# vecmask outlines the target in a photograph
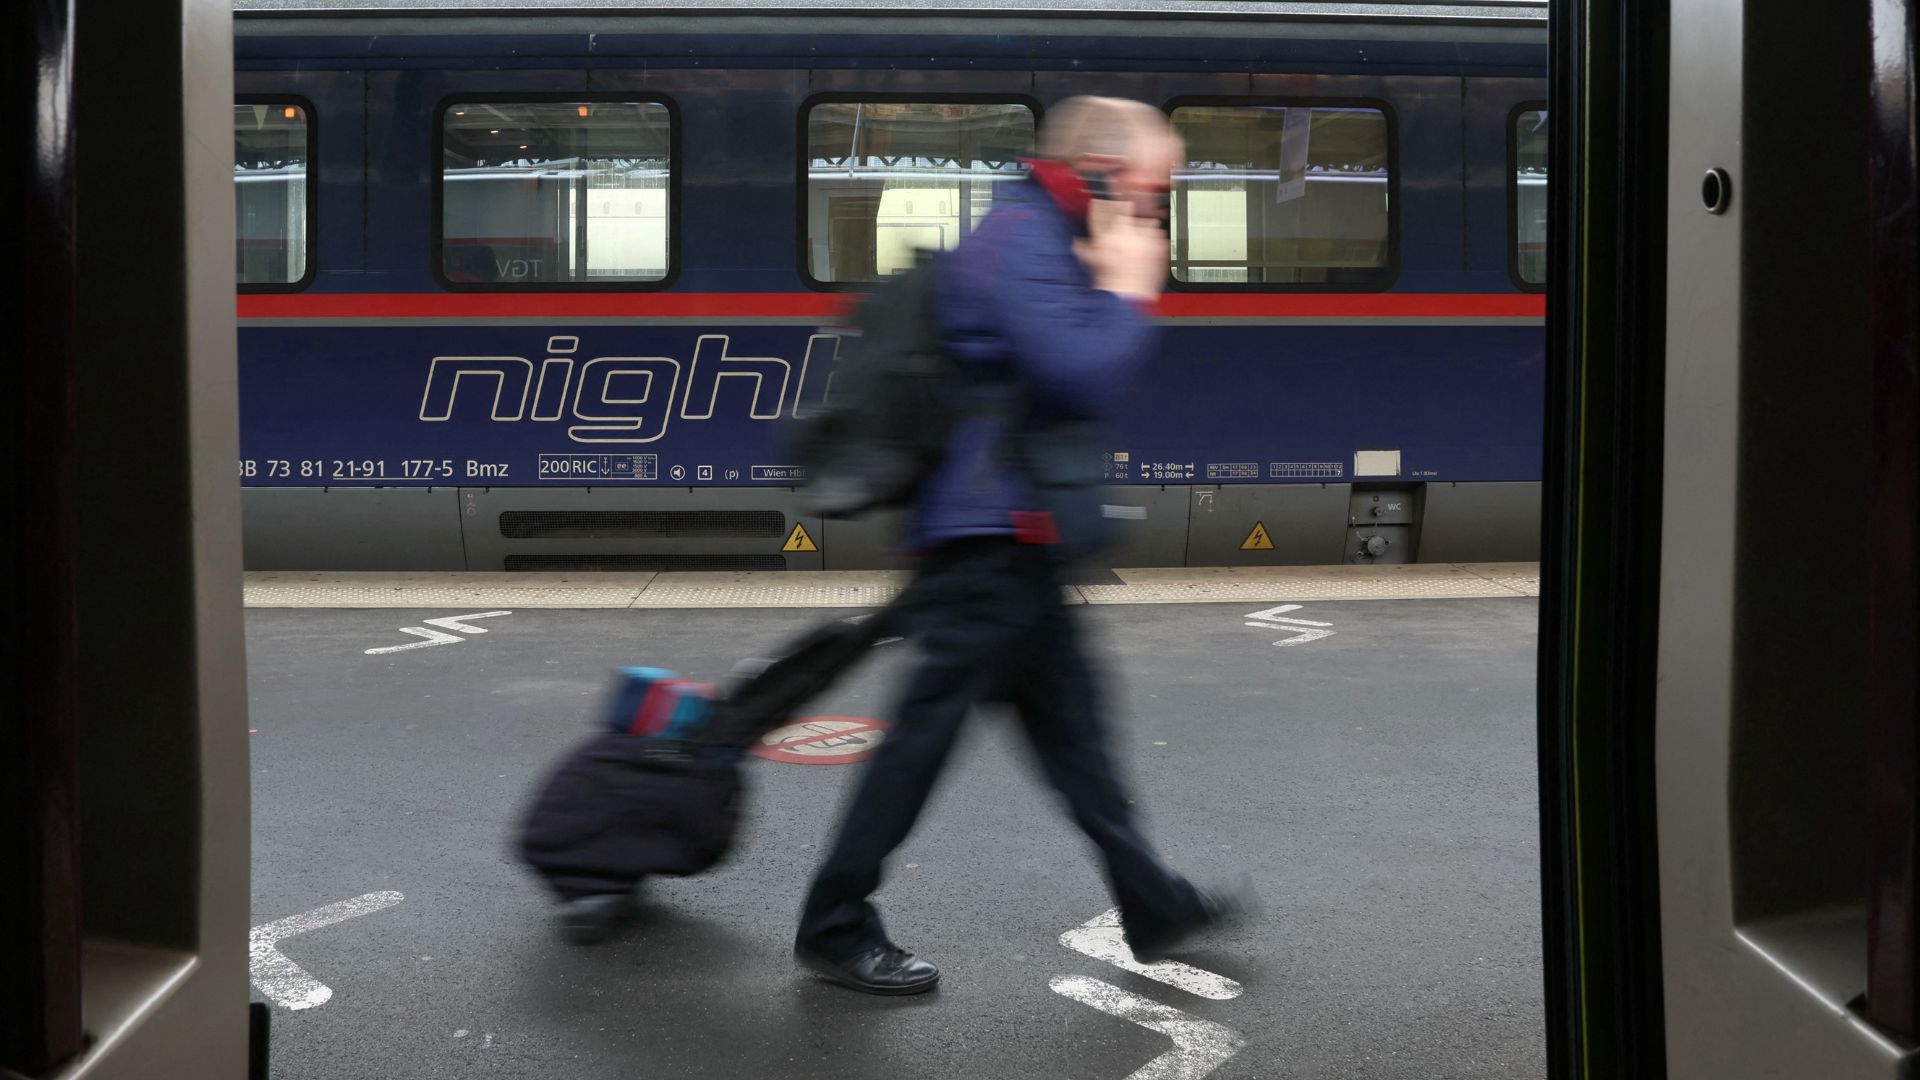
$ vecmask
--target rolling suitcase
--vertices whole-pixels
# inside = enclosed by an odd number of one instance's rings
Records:
[[[518,830],[518,854],[561,899],[563,932],[582,944],[599,939],[634,913],[633,890],[649,874],[691,875],[709,868],[726,856],[738,824],[743,793],[740,763],[747,747],[767,731],[787,723],[797,710],[847,672],[893,622],[891,610],[857,621],[836,620],[818,627],[793,643],[780,658],[742,660],[721,686],[688,681],[663,668],[621,668],[595,733],[564,753],[535,792]]]

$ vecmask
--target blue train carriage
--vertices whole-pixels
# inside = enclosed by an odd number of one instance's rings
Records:
[[[1129,397],[1107,461],[1112,503],[1129,508],[1113,566],[1501,560],[1536,556],[1544,375],[1545,5],[1466,7],[1249,3],[1232,12],[1171,1],[1158,10],[1093,16],[1042,2],[1008,12],[616,7],[529,14],[242,11],[237,18],[235,130],[244,502],[250,568],[494,570],[859,568],[892,565],[891,522],[822,522],[799,515],[780,425],[828,393],[839,320],[855,290],[967,235],[1020,166],[1047,105],[1080,93],[1124,95],[1164,106],[1189,148],[1173,194],[1165,345]]]

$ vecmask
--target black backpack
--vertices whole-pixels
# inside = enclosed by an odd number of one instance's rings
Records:
[[[933,310],[934,281],[943,264],[936,256],[882,285],[861,303],[854,321],[858,333],[840,341],[828,401],[798,422],[792,454],[806,472],[800,495],[808,511],[826,518],[847,518],[880,509],[910,505],[926,477],[939,465],[973,379],[942,345]]]

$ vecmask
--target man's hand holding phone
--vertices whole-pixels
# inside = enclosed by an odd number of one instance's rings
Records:
[[[1096,288],[1147,303],[1157,301],[1167,275],[1168,237],[1160,222],[1135,215],[1127,203],[1106,199],[1095,199],[1088,207],[1088,238],[1076,241],[1075,252],[1089,271]]]

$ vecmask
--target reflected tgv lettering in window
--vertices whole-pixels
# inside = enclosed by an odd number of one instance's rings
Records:
[[[659,102],[457,102],[443,109],[439,271],[449,286],[613,285],[664,280],[670,268],[672,114]]]

